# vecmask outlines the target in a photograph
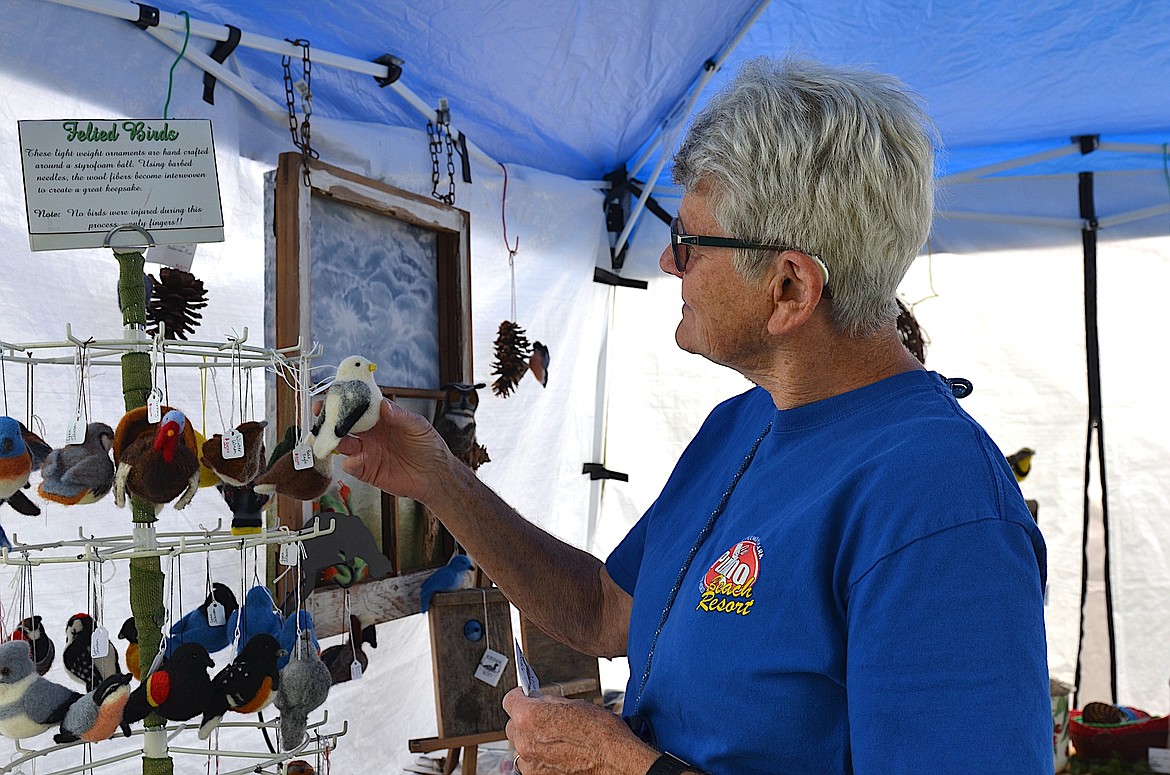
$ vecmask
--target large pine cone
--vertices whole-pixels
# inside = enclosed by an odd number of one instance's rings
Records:
[[[492,374],[499,376],[492,384],[493,393],[505,399],[528,370],[528,361],[531,354],[531,346],[523,329],[513,322],[505,320],[500,325],[495,345],[495,359]]]
[[[164,338],[169,339],[187,339],[201,318],[201,313],[197,311],[207,305],[204,283],[189,272],[162,266],[157,281],[152,275],[153,288],[150,300],[147,305],[148,333],[157,334],[160,324],[165,325]]]

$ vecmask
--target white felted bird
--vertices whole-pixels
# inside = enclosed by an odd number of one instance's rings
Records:
[[[341,439],[347,435],[366,431],[373,427],[379,416],[381,392],[372,376],[377,366],[361,356],[349,356],[341,362],[335,379],[328,389],[321,411],[314,420],[309,439],[315,459],[323,459],[333,451]]]

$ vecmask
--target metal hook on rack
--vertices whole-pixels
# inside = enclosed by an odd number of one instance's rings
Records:
[[[128,245],[116,247],[123,248],[140,247],[153,248],[156,244],[153,237],[149,231],[137,224],[124,224],[116,227],[107,233],[103,241],[103,247],[114,247],[110,244],[114,235],[120,232],[130,230],[137,231],[147,240],[147,244],[143,246]]]

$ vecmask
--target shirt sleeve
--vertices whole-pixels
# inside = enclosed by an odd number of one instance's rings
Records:
[[[646,524],[649,518],[649,512],[646,512],[611,553],[605,563],[607,574],[628,594],[633,597],[644,551],[646,532]]]
[[[1040,567],[1045,561],[1042,541],[1011,520],[987,519],[961,524],[922,538],[882,559],[851,587],[848,604],[849,643],[847,685],[852,758],[856,775],[952,771],[1049,775],[1052,771],[1052,732]]]

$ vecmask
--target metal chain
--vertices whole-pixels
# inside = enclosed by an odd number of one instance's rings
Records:
[[[294,89],[291,72],[291,56],[282,55],[282,66],[286,100],[286,107],[288,111],[290,132],[294,146],[300,150],[302,155],[302,175],[305,186],[311,188],[311,179],[310,160],[319,158],[319,154],[311,145],[310,118],[312,114],[311,61],[309,40],[299,38],[295,40],[285,39],[302,50],[302,80],[297,82]],[[296,114],[296,91],[300,92],[303,118],[298,122]]]
[[[453,144],[450,129],[450,115],[446,99],[440,99],[439,107],[436,113],[436,118],[433,122],[428,119],[427,128],[432,165],[432,197],[449,205],[453,204],[455,199],[455,183],[454,178],[455,168],[453,158]],[[444,145],[447,158],[448,191],[442,194],[438,192],[440,182],[439,157]]]

